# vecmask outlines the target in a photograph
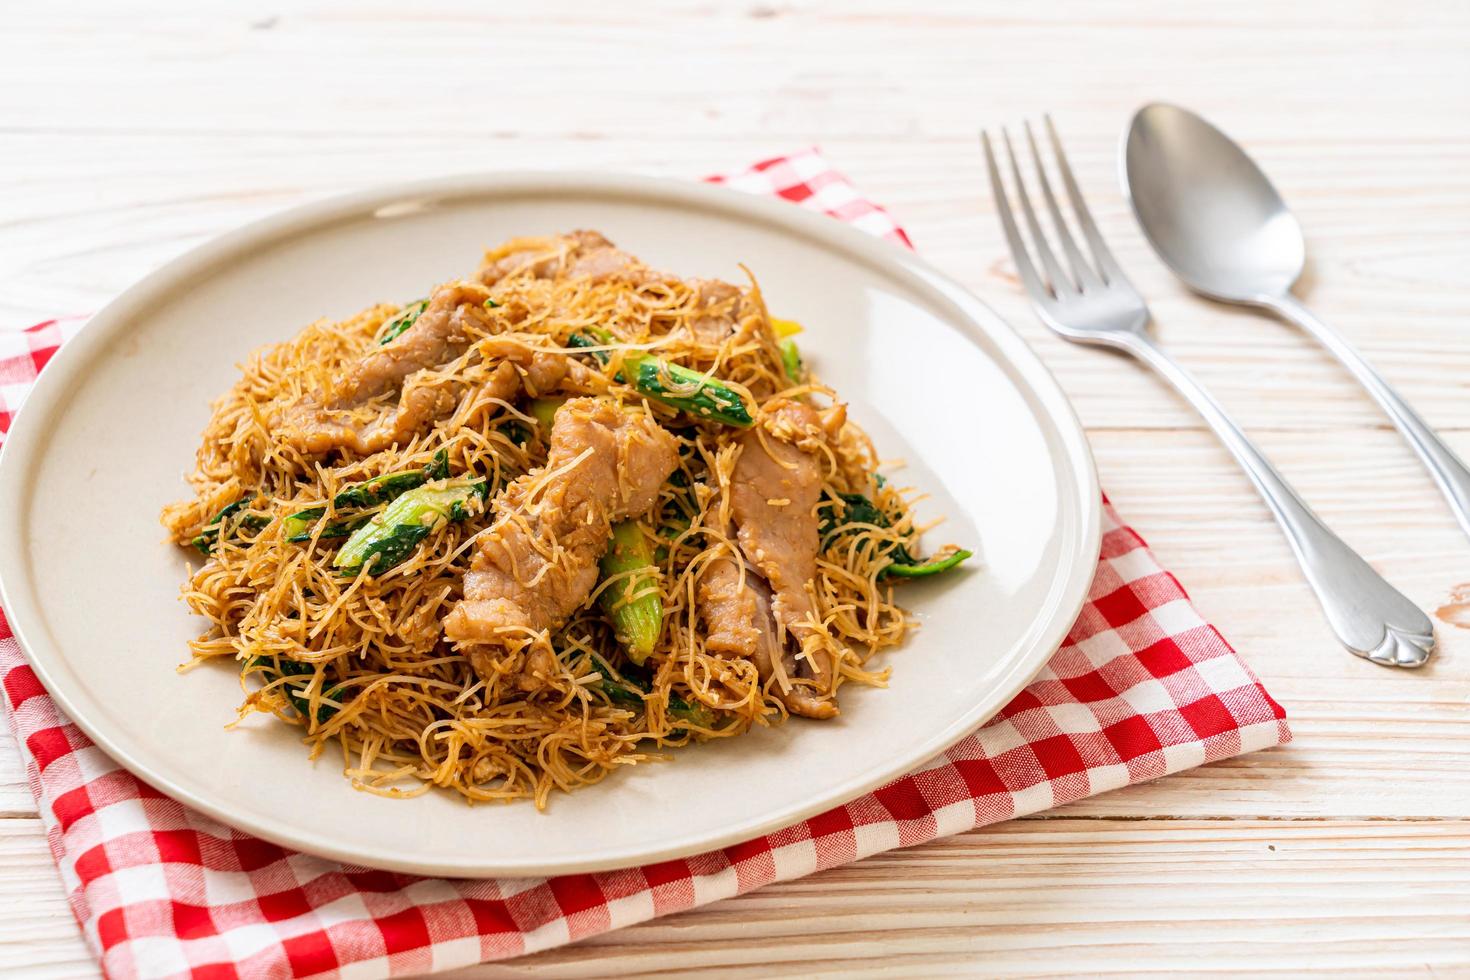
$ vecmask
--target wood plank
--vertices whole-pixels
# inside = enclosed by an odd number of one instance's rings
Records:
[[[1225,973],[1263,967],[1294,972],[1360,970],[1412,962],[1427,970],[1470,966],[1470,886],[1462,872],[1470,824],[1452,823],[1101,821],[1020,821],[868,861],[501,966],[493,965],[453,974],[460,977],[638,975],[654,973],[718,977],[741,967],[785,975],[907,975],[958,972],[987,975],[1138,974],[1203,967]]]
[[[39,980],[64,980],[98,976],[98,969],[81,938],[81,934],[67,901],[39,819],[0,818],[0,910],[0,972],[9,977],[23,977]]]
[[[0,706],[0,819],[36,817],[37,811],[36,803],[30,791],[22,760],[20,747],[12,736],[8,711]]]
[[[1390,671],[1350,656],[1334,641],[1281,536],[1253,491],[1222,448],[1204,433],[1156,433],[1150,438],[1111,432],[1092,434],[1103,482],[1121,513],[1146,535],[1159,559],[1179,577],[1206,618],[1215,623],[1286,708],[1297,737],[1290,747],[1180,774],[1146,788],[1136,788],[1082,802],[1074,812],[1160,814],[1462,816],[1470,791],[1470,746],[1462,736],[1470,711],[1470,632],[1438,623],[1439,656],[1421,672]],[[1310,433],[1258,432],[1263,448],[1339,533],[1424,609],[1436,609],[1465,574],[1466,543],[1442,502],[1389,432],[1357,432],[1344,448]],[[1470,440],[1457,434],[1457,449],[1470,452]]]
[[[1127,105],[1167,78],[1181,102],[1250,105],[1264,113],[1309,108],[1312,131],[1358,131],[1366,115],[1381,110],[1390,126],[1379,137],[1426,133],[1432,115],[1404,102],[1403,93],[1422,83],[1420,102],[1461,97],[1436,68],[1463,65],[1456,32],[1465,15],[1442,5],[1417,4],[1414,16],[1386,17],[1377,3],[1333,8],[1336,44],[1324,44],[1319,17],[1274,18],[1270,27],[1208,12],[1132,10],[1117,0],[1078,17],[979,14],[953,3],[942,12],[914,17],[900,5],[873,5],[861,13],[822,3],[757,5],[716,14],[701,5],[659,2],[610,14],[587,4],[437,4],[435,13],[304,5],[276,18],[159,3],[152,18],[94,3],[91,17],[23,16],[10,27],[19,63],[49,100],[27,99],[16,90],[0,104],[0,122],[59,131],[106,119],[110,128],[143,131],[249,129],[316,133],[328,119],[333,129],[382,132],[386,106],[432,130],[448,122],[463,127],[465,100],[481,92],[515,93],[486,112],[497,129],[518,134],[563,132],[578,113],[600,121],[591,131],[645,132],[666,127],[670,118],[692,136],[719,133],[736,124],[806,138],[837,133],[877,138],[956,131],[978,106],[1026,104],[1040,81],[1078,105]],[[1283,88],[1274,69],[1287,51],[1295,69],[1321,85]],[[549,113],[548,100],[578,90],[605,96]],[[1369,37],[1375,41],[1373,71],[1343,51]],[[48,112],[50,99],[93,106],[88,116],[70,117]],[[297,99],[302,69],[314,71],[315,99]],[[364,84],[398,97],[391,102],[364,96]],[[546,78],[548,64],[557,66],[557,85],[525,83]],[[467,74],[434,70],[459,59]],[[1222,76],[1234,82],[1228,94],[1211,83]],[[988,70],[976,71],[980,49],[989,54]],[[611,85],[634,98],[608,98]],[[1206,52],[1212,71],[1196,71]]]
[[[987,975],[1154,972],[1188,969],[1207,962],[1213,972],[1266,968],[1296,972],[1385,968],[1412,962],[1427,970],[1470,969],[1470,881],[1464,873],[1470,821],[1269,820],[1265,821],[1093,820],[1054,818],[1023,820],[897,852],[519,960],[460,972],[461,977],[642,975],[662,973],[716,977],[743,967],[763,974],[980,972]],[[0,907],[26,910],[0,919],[0,964],[28,962],[43,952],[53,976],[92,976],[80,941],[65,942],[66,907],[52,868],[37,857],[40,827],[33,821],[0,820]]]

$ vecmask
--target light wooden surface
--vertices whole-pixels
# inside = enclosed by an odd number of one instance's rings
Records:
[[[1470,6],[1460,2],[959,2],[538,3],[369,5],[90,2],[6,7],[0,93],[0,329],[95,307],[168,258],[245,220],[328,193],[401,178],[497,167],[597,167],[694,176],[814,143],[906,224],[921,252],[1001,310],[1052,366],[1088,424],[1108,493],[1289,710],[1295,744],[841,869],[466,976],[668,974],[1237,972],[1470,973],[1470,632],[1441,625],[1439,659],[1420,673],[1392,673],[1348,656],[1334,644],[1277,531],[1240,472],[1179,401],[1131,364],[1048,337],[1019,298],[977,162],[975,128],[1053,112],[1109,241],[1156,310],[1159,336],[1208,384],[1329,522],[1423,607],[1433,609],[1470,574],[1470,547],[1411,455],[1369,401],[1325,355],[1284,326],[1188,298],[1147,251],[1115,187],[1115,140],[1134,107],[1159,97],[1198,108],[1250,147],[1300,214],[1310,236],[1309,304],[1363,348],[1463,453],[1470,453]],[[0,741],[0,970],[60,978],[95,974],[57,879],[10,740]]]

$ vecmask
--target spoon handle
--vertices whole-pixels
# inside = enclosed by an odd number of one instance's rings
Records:
[[[1287,295],[1263,300],[1264,305],[1283,318],[1297,325],[1318,341],[1339,359],[1375,399],[1413,448],[1449,503],[1461,527],[1470,535],[1470,469],[1357,350],[1292,296]]]
[[[1381,577],[1370,565],[1322,522],[1200,383],[1144,333],[1128,333],[1117,344],[1162,375],[1190,402],[1240,463],[1279,523],[1336,636],[1351,652],[1381,665],[1416,668],[1427,661],[1434,649],[1433,623],[1417,606]]]

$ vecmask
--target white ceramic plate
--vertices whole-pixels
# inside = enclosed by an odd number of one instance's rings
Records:
[[[588,871],[669,859],[748,839],[844,802],[928,760],[992,716],[1031,679],[1063,638],[1086,594],[1099,546],[1099,494],[1089,450],[1073,411],[1048,373],[1014,332],[961,287],[895,246],[787,204],[702,185],[629,177],[522,173],[455,178],[375,190],[300,208],[232,233],[173,262],[120,296],[53,360],[33,393],[0,459],[0,571],[4,608],[33,665],[66,712],[105,750],[153,786],[223,821],[280,844],[344,861],[411,872],[456,876],[535,875]],[[200,626],[177,598],[187,555],[167,542],[156,518],[162,504],[180,498],[211,400],[228,388],[251,349],[287,338],[316,317],[341,318],[371,303],[420,295],[427,285],[475,268],[481,249],[507,237],[594,227],[657,267],[740,281],[739,261],[753,269],[774,312],[807,325],[802,350],[888,457],[909,461],[899,479],[931,494],[920,513],[949,518],[932,539],[975,545],[983,560],[964,572],[904,585],[901,599],[922,621],[921,633],[886,660],[895,669],[889,690],[845,688],[838,721],[802,722],[677,752],[675,761],[632,768],[537,811],[529,804],[470,806],[448,792],[395,801],[353,791],[331,753],[312,765],[294,730],[262,715],[227,733],[241,691],[227,665],[175,674]]]

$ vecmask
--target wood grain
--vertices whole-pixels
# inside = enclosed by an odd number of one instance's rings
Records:
[[[1470,6],[1457,2],[1060,2],[1042,5],[932,0],[593,3],[432,1],[402,8],[309,2],[277,8],[150,0],[125,5],[86,1],[7,8],[0,113],[0,330],[98,307],[141,275],[208,237],[295,203],[383,181],[504,167],[621,169],[693,177],[813,143],[900,217],[924,255],[983,296],[1034,345],[1079,407],[1111,498],[1288,709],[1298,738],[1290,747],[1205,767],[1053,812],[893,854],[465,976],[1220,973],[1470,973],[1470,631],[1442,626],[1438,660],[1417,674],[1387,672],[1344,654],[1331,639],[1277,531],[1243,476],[1182,403],[1132,364],[1048,336],[1020,298],[977,160],[975,132],[1052,111],[1108,241],[1153,306],[1159,338],[1210,386],[1327,521],[1427,610],[1470,577],[1470,548],[1408,450],[1342,370],[1288,326],[1191,298],[1148,252],[1115,185],[1116,138],[1134,107],[1159,97],[1201,110],[1249,146],[1299,214],[1310,238],[1305,300],[1363,350],[1463,454],[1470,455],[1470,309],[1465,272],[1470,263]],[[0,973],[85,978],[97,974],[62,895],[13,742],[0,738]]]
[[[721,975],[736,966],[789,975],[890,975],[895,961],[918,973],[951,972],[957,965],[987,976],[1046,973],[1138,975],[1137,958],[1151,952],[1153,969],[1230,971],[1260,965],[1265,956],[1280,971],[1370,969],[1411,961],[1425,970],[1457,966],[1470,933],[1470,882],[1444,879],[1443,866],[1470,845],[1470,825],[1460,820],[1429,825],[1334,821],[1096,821],[1064,819],[1022,821],[879,857],[661,922],[650,923],[510,964],[463,971],[457,976]],[[1165,910],[1156,905],[1159,880],[1176,881],[1175,902]],[[746,940],[753,926],[774,940],[755,949]],[[1365,907],[1355,893],[1373,888],[1378,900]]]

